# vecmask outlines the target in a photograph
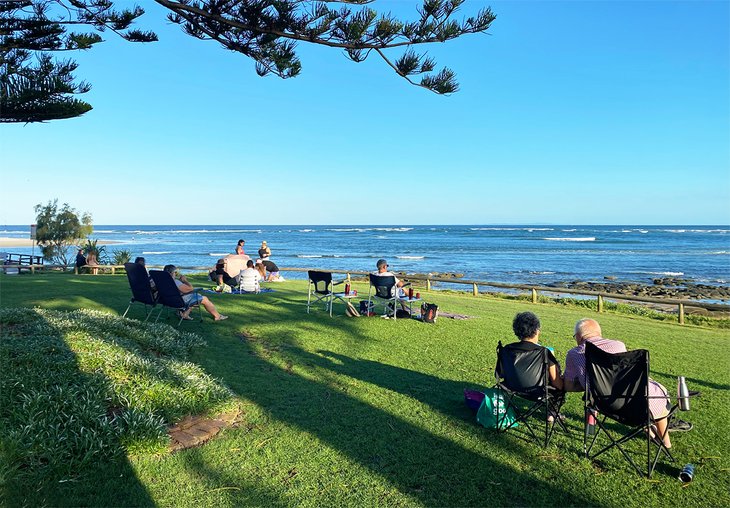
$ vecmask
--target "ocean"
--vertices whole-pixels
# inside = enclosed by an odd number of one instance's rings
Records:
[[[689,278],[698,283],[724,286],[730,284],[730,226],[558,226],[554,225],[464,226],[443,225],[423,226],[220,226],[216,225],[198,226],[175,225],[155,226],[120,225],[108,226],[96,225],[91,238],[119,242],[106,247],[108,254],[123,249],[131,251],[133,257],[144,256],[151,265],[175,264],[184,267],[212,266],[218,258],[233,252],[238,238],[246,239],[246,253],[255,258],[262,240],[266,240],[272,251],[271,259],[282,267],[301,267],[355,270],[374,270],[377,259],[386,258],[392,270],[413,273],[453,272],[463,274],[465,278],[510,283],[546,284],[578,280],[601,282],[606,277],[615,277],[617,281],[648,283],[659,277]],[[29,238],[29,226],[0,226],[0,237]],[[7,252],[31,253],[32,248],[6,247]],[[303,278],[303,274],[288,273],[286,277]]]

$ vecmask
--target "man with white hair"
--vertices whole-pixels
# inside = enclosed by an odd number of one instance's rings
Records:
[[[625,344],[620,341],[603,338],[601,328],[597,321],[585,317],[577,322],[574,329],[574,336],[577,346],[569,350],[566,356],[563,390],[577,392],[584,391],[586,382],[585,353],[585,343],[590,342],[605,352],[613,354],[627,351]],[[649,379],[649,408],[660,436],[664,436],[664,444],[666,448],[672,448],[669,434],[666,430],[668,425],[667,418],[671,405],[667,391],[661,384]],[[679,420],[675,420],[669,430],[687,430],[691,429],[691,424]]]

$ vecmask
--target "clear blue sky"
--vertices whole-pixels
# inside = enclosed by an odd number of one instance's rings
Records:
[[[260,78],[246,57],[189,37],[165,20],[161,7],[143,0],[147,13],[136,25],[157,31],[160,43],[130,44],[104,33],[106,41],[87,52],[72,54],[79,64],[77,75],[94,86],[85,97],[95,108],[81,118],[34,125],[0,125],[2,180],[0,224],[27,224],[34,221],[33,205],[56,198],[92,215],[96,224],[443,224],[530,223],[593,224],[730,224],[730,2],[712,2],[484,2],[468,0],[462,9],[463,16],[489,4],[498,16],[488,35],[473,35],[428,48],[439,64],[455,69],[462,90],[447,98],[407,84],[374,56],[360,65],[347,60],[337,49],[298,46],[304,72],[296,79]],[[375,2],[373,8],[413,17],[417,1]]]

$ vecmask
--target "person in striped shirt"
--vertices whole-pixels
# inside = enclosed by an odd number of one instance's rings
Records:
[[[569,350],[566,356],[564,379],[564,391],[582,392],[585,388],[586,379],[585,364],[585,342],[591,342],[605,352],[613,354],[627,351],[625,344],[620,341],[603,338],[601,328],[596,320],[585,318],[578,321],[575,326],[574,335],[577,346]],[[667,429],[667,418],[671,405],[667,390],[660,384],[650,379],[649,384],[649,408],[655,423],[659,436],[664,436],[663,440],[666,447],[671,449],[671,443]]]

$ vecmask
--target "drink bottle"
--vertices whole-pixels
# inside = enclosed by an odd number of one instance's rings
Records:
[[[585,429],[586,435],[591,436],[595,434],[595,427],[596,421],[594,411],[589,409],[586,412],[586,427]]]
[[[679,376],[677,386],[677,395],[679,403],[679,407],[681,411],[686,411],[690,410],[689,393],[685,378],[684,376]]]
[[[348,282],[345,286],[345,294],[348,295],[349,295],[350,291],[350,285]]]

